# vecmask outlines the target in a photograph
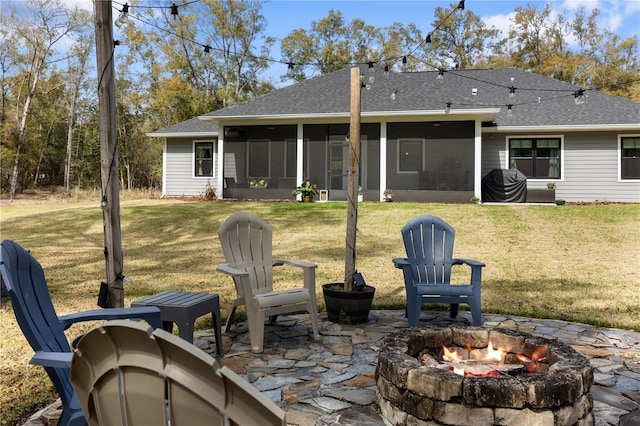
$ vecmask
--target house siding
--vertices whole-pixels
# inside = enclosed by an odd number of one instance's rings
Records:
[[[608,132],[578,132],[561,134],[563,141],[562,161],[563,166],[561,179],[556,181],[556,199],[563,199],[569,202],[594,202],[598,201],[621,202],[640,202],[640,183],[636,181],[618,181],[618,164],[619,158],[618,133]],[[502,135],[483,135],[482,170],[482,177],[495,168],[508,168],[507,138],[520,136],[511,132],[508,136]],[[543,189],[550,180],[529,180],[527,184],[528,189]],[[558,131],[551,133],[536,133],[534,136],[559,135]],[[531,136],[532,132],[526,135]]]
[[[593,132],[586,133],[566,134],[565,139],[565,155],[564,179],[557,184],[556,197],[570,201],[601,201],[624,202],[640,202],[640,182],[622,182],[618,180],[618,163],[619,153],[617,133]]]
[[[166,162],[164,165],[164,177],[165,187],[163,191],[163,195],[168,197],[193,196],[200,196],[204,191],[208,182],[215,188],[216,184],[215,180],[217,175],[217,162],[214,157],[214,177],[207,178],[201,177],[194,177],[193,169],[194,165],[194,156],[193,147],[194,141],[215,141],[214,149],[218,147],[216,138],[189,139],[179,138],[168,138],[166,145]],[[217,194],[220,192],[216,189]]]

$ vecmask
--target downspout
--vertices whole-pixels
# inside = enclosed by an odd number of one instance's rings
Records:
[[[216,187],[220,189],[217,194],[218,199],[224,199],[224,168],[223,170],[224,162],[224,127],[218,122],[218,136],[217,149],[218,153],[217,160],[217,172],[218,170]],[[219,130],[222,129],[222,131]]]
[[[379,166],[380,170],[379,193],[379,200],[382,201],[384,200],[384,192],[387,188],[387,121],[381,121],[380,126],[380,164]]]
[[[474,156],[474,196],[481,200],[482,158],[482,123],[479,117],[475,121]]]

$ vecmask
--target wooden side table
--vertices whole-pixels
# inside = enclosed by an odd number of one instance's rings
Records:
[[[159,308],[161,312],[161,319],[165,330],[171,332],[174,323],[178,326],[179,336],[188,342],[193,343],[193,327],[196,319],[208,313],[212,313],[217,352],[219,356],[223,356],[222,345],[222,339],[219,295],[210,293],[200,293],[177,291],[165,291],[135,301],[130,305],[133,307],[148,306],[155,306]]]

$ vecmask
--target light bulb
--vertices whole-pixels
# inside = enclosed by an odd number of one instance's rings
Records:
[[[446,104],[445,111],[444,109],[445,114],[449,114],[451,110],[451,102],[447,102]]]
[[[287,65],[288,66],[287,73],[287,77],[292,78],[294,74],[294,66],[295,64],[291,62],[288,62]]]
[[[375,71],[374,67],[373,62],[369,62],[368,64],[369,68],[369,77],[368,79],[369,83],[373,84],[375,81]]]
[[[397,97],[397,89],[394,89],[392,92],[390,97],[392,101],[395,101]]]
[[[437,82],[441,84],[444,82],[444,69],[440,68],[438,70]]]
[[[114,46],[126,46],[129,44],[129,40],[125,36],[121,36],[119,40],[114,40]]]
[[[507,106],[507,117],[511,117],[513,116],[512,105],[510,104],[508,105]]]
[[[116,27],[120,28],[120,27],[126,23],[128,16],[128,12],[129,6],[126,2],[123,6],[123,7],[119,16],[115,22]]]
[[[584,94],[584,90],[582,89],[580,89],[574,93],[574,101],[576,105],[581,105],[585,103],[586,99],[585,95]]]
[[[402,67],[403,71],[406,71],[407,69],[407,59],[405,55],[402,59]]]
[[[515,99],[515,87],[511,85],[509,95],[509,99],[510,101],[514,101]]]
[[[389,73],[389,69],[388,65],[385,65],[384,72],[383,74],[385,79],[388,79],[390,75]]]

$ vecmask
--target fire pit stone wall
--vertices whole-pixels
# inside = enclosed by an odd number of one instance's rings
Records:
[[[453,425],[528,425],[545,426],[574,425],[585,426],[594,424],[590,389],[593,382],[593,370],[587,359],[568,346],[558,342],[507,329],[488,329],[476,327],[425,327],[402,330],[386,337],[380,351],[376,373],[377,387],[376,398],[386,425],[400,426]],[[509,352],[530,355],[544,347],[546,365],[544,371],[526,375],[491,377],[466,377],[441,368],[440,361],[429,355],[441,352],[442,346],[472,347],[481,351],[488,346],[489,342],[496,348],[509,348]]]

